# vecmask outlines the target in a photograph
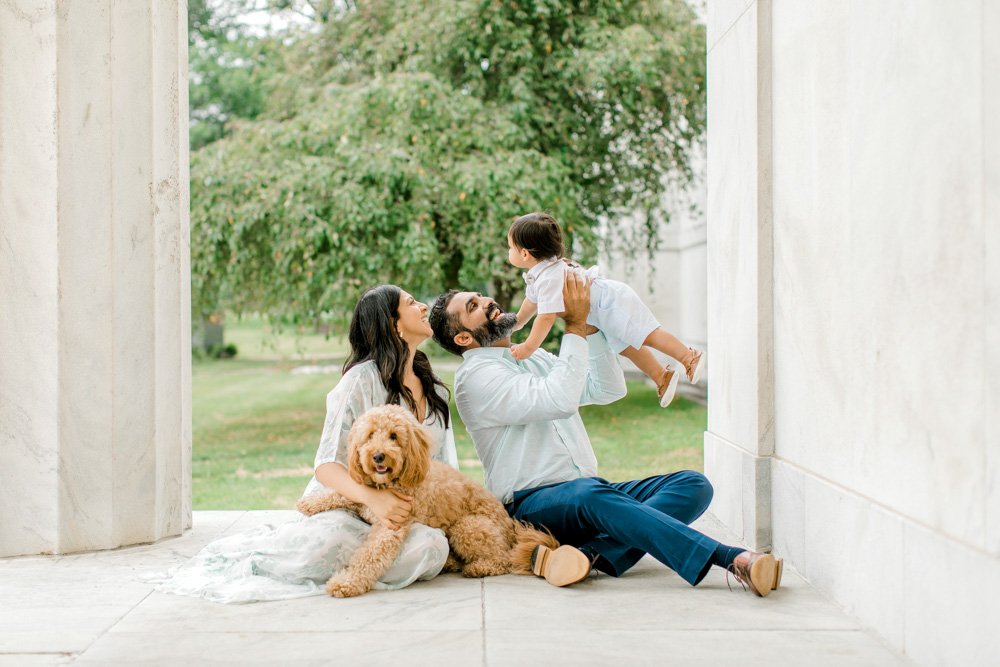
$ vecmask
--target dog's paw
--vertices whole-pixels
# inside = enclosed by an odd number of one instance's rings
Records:
[[[350,580],[334,577],[327,582],[326,587],[326,591],[329,595],[340,598],[354,597],[366,593],[367,589]]]
[[[504,560],[487,560],[483,559],[467,563],[463,568],[462,573],[464,577],[477,578],[489,576],[497,576],[507,574],[513,570],[510,561]]]
[[[461,572],[463,568],[463,562],[452,552],[450,552],[442,569],[443,572]]]
[[[308,497],[299,500],[296,505],[297,510],[305,516],[312,516],[325,510],[325,504],[318,499],[313,497]]]

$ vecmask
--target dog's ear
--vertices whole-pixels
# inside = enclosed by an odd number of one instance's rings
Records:
[[[365,473],[360,460],[360,450],[370,437],[371,433],[370,426],[367,419],[359,419],[352,427],[348,436],[348,461],[347,468],[351,478],[359,484],[365,484]]]
[[[412,420],[407,419],[404,433],[398,433],[403,451],[403,465],[398,478],[398,483],[405,488],[413,488],[419,486],[426,477],[429,469],[431,444],[429,437],[426,431]]]

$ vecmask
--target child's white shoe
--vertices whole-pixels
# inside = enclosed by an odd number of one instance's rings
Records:
[[[689,347],[687,353],[681,361],[685,368],[688,381],[692,384],[696,384],[700,381],[702,372],[704,368],[704,363],[706,359],[706,355],[702,352]]]
[[[673,366],[667,365],[657,384],[660,406],[665,408],[670,404],[675,396],[680,374]]]

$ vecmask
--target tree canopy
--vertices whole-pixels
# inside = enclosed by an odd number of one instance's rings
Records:
[[[668,179],[689,179],[688,149],[701,138],[705,124],[704,29],[684,0],[610,2],[599,0],[379,0],[332,4],[319,29],[280,49],[280,64],[271,57],[261,110],[248,120],[230,122],[231,133],[191,154],[192,281],[196,306],[205,312],[223,307],[260,310],[279,316],[311,318],[348,313],[362,290],[379,282],[394,282],[421,296],[452,286],[490,287],[504,302],[519,288],[518,271],[506,264],[506,230],[513,217],[532,210],[549,210],[561,222],[576,255],[586,259],[595,253],[597,220],[636,210],[657,211]]]

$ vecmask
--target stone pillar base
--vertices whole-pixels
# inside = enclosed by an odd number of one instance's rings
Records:
[[[771,457],[754,455],[742,448],[710,432],[705,432],[705,474],[713,485],[715,493],[710,511],[742,540],[744,545],[758,551],[768,551],[771,547]]]

